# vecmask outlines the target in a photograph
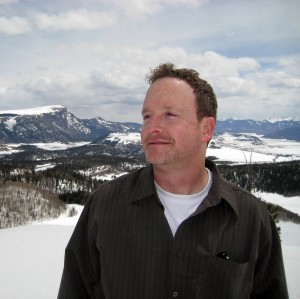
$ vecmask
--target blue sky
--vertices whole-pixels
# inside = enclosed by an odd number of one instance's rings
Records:
[[[60,104],[66,106],[70,112],[81,118],[102,117],[107,120],[116,121],[141,121],[140,111],[147,88],[145,74],[162,62],[173,62],[176,66],[196,69],[202,77],[212,85],[218,97],[219,108],[218,118],[223,119],[230,117],[260,119],[300,116],[300,0],[106,0],[0,0],[0,110],[20,109]]]

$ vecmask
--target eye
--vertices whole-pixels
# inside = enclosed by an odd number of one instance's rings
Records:
[[[165,114],[169,117],[176,117],[178,116],[174,113],[169,111],[170,112],[168,112]]]
[[[143,116],[142,116],[144,121],[150,118],[150,114],[143,114]]]

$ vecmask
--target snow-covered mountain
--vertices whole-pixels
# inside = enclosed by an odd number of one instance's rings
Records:
[[[141,124],[135,123],[121,123],[107,121],[100,117],[91,119],[79,119],[62,106],[56,105],[22,110],[0,111],[0,156],[6,160],[31,160],[52,159],[56,157],[66,157],[84,155],[97,155],[101,154],[126,157],[141,156],[143,153],[140,141],[140,134]],[[257,121],[249,120],[227,119],[229,120],[218,120],[216,132],[210,144],[208,155],[220,161],[242,162],[253,161],[262,162],[300,160],[300,121],[296,119],[284,119]]]
[[[103,140],[103,138],[111,133],[139,133],[142,124],[134,123],[123,123],[107,121],[100,117],[89,119],[80,119],[68,111],[65,107],[58,105],[28,109],[18,110],[0,111],[0,143],[24,143],[49,142],[75,142],[84,141],[91,142],[99,140]],[[229,133],[233,134],[246,133],[254,133],[267,138],[295,140],[300,142],[300,121],[295,119],[289,119],[267,120],[259,121],[249,120],[230,119],[226,120],[217,120],[216,133]]]
[[[140,125],[132,123],[124,123],[110,122],[105,120],[100,117],[91,119],[79,119],[62,106],[56,105],[22,110],[0,111],[0,143],[25,143],[48,142],[65,142],[92,141],[111,132],[117,132],[121,133],[130,132],[138,132]]]
[[[249,119],[245,120],[236,119],[218,120],[216,128],[216,133],[230,133],[234,134],[243,133],[256,133],[257,135],[261,135],[266,138],[281,139],[286,139],[291,140],[300,141],[300,123],[299,119],[288,118],[285,118],[273,120],[275,119],[257,121]]]

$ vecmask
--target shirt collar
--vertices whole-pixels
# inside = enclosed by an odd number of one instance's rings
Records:
[[[229,182],[223,178],[214,162],[210,161],[211,160],[206,159],[205,164],[206,167],[212,171],[213,175],[213,183],[210,191],[209,192],[208,197],[212,197],[212,196],[219,201],[221,200],[225,200],[231,207],[233,209],[237,216],[239,216],[239,210],[238,203],[236,197],[236,191],[240,189],[235,185]]]
[[[235,185],[230,183],[223,178],[214,162],[206,159],[205,166],[212,171],[213,175],[213,182],[210,190],[207,199],[215,203],[210,206],[218,204],[222,199],[226,201],[233,209],[237,216],[239,215],[239,211],[238,204],[236,198],[233,194],[239,189]],[[130,197],[129,201],[133,203],[138,201],[149,197],[154,195],[157,196],[155,187],[154,183],[153,170],[152,165],[148,165],[140,170],[138,175],[135,181],[134,188],[132,191],[132,194],[129,195]]]
[[[156,194],[154,183],[153,170],[152,165],[148,165],[140,170],[138,176],[135,181],[134,190],[133,188],[132,193],[130,196],[130,202],[136,202],[140,200],[144,199]]]

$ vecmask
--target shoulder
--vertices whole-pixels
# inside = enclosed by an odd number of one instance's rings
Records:
[[[215,190],[215,194],[220,198],[228,202],[235,211],[238,216],[248,218],[249,216],[257,220],[261,219],[263,223],[269,223],[269,214],[265,204],[263,203],[261,199],[257,197],[250,192],[243,188],[242,188],[235,184],[226,180],[220,173],[218,168],[213,162],[209,161],[207,164],[211,170],[213,174],[213,183]]]
[[[94,191],[93,195],[99,195],[99,193],[107,192],[112,191],[119,191],[122,189],[127,189],[134,188],[134,187],[136,183],[141,177],[142,176],[149,172],[148,170],[149,166],[145,167],[143,167],[126,174],[119,176],[119,177],[109,181],[107,181],[102,184]]]
[[[261,199],[245,189],[240,187],[237,185],[226,180],[222,176],[222,184],[226,191],[226,195],[223,195],[225,199],[235,205],[238,212],[239,216],[250,220],[256,221],[265,227],[268,227],[270,223],[270,214],[265,203]]]
[[[141,186],[146,190],[151,188],[151,184],[152,170],[151,166],[146,166],[112,180],[106,182],[100,185],[92,194],[89,199],[89,204],[96,205],[100,204],[102,202],[116,202],[120,200],[127,202],[131,195],[139,193],[139,187]]]
[[[151,184],[152,167],[147,166],[134,171],[107,182],[104,183],[93,192],[87,202],[84,208],[86,211],[86,218],[90,226],[94,227],[98,227],[98,225],[103,224],[103,227],[107,227],[112,223],[124,223],[125,219],[130,213],[132,206],[132,202],[137,198],[144,196],[145,192],[150,193],[146,190],[152,190],[153,180]]]

